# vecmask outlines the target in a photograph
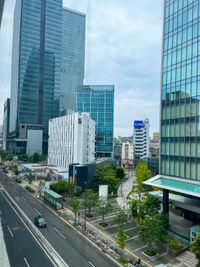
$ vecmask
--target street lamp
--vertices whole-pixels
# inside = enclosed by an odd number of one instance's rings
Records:
[[[85,180],[84,185],[84,194],[85,192],[84,197],[84,202],[85,211],[84,214],[85,212],[84,216],[85,214],[84,221],[84,228],[86,231],[86,187],[87,183]]]

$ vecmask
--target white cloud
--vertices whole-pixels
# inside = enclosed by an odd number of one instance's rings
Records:
[[[123,1],[119,0],[81,0],[77,1],[71,0],[64,0],[64,6],[86,13],[87,17],[86,68],[85,84],[115,84],[115,135],[121,134],[122,135],[132,134],[132,125],[134,119],[143,119],[147,117],[150,119],[151,131],[157,131],[159,127],[160,75],[162,24],[162,13],[163,1],[157,0],[143,0],[139,1],[127,0]],[[7,12],[4,17],[7,22],[2,24],[2,32],[0,38],[0,52],[2,56],[0,70],[0,90],[2,93],[0,99],[0,105],[9,94],[10,83],[9,79],[11,46],[10,35],[12,19],[12,9],[11,4],[12,0],[8,0],[6,5],[10,5]]]

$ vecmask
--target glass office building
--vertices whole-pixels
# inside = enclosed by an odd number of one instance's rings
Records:
[[[200,14],[200,5],[199,1],[193,0],[165,0],[164,26],[162,83],[161,134],[161,159],[160,174],[163,174],[186,179],[196,180],[200,180]]]
[[[39,127],[43,130],[44,138],[47,142],[48,132],[48,120],[53,117],[57,116],[59,112],[60,84],[61,45],[62,7],[62,0],[18,0],[16,4],[14,16],[13,43],[12,66],[11,94],[10,126],[9,128],[10,136],[20,138],[20,129],[28,125]]]
[[[60,109],[63,113],[67,113],[72,110],[75,111],[76,107],[76,97],[77,91],[82,87],[83,83],[84,75],[85,53],[85,22],[86,18],[85,14],[69,9],[63,7],[62,16],[62,36],[61,59],[61,82],[60,105]]]
[[[163,39],[162,80],[161,91],[161,125],[160,170],[158,175],[143,183],[145,184],[155,186],[163,190],[163,212],[169,214],[169,200],[177,207],[182,209],[183,217],[198,223],[200,222],[200,189],[199,191],[200,183],[200,1],[194,0],[165,0]],[[185,231],[188,239],[187,230]]]
[[[95,152],[96,158],[103,157],[112,157],[113,149],[113,134],[114,112],[114,85],[86,85],[82,87],[82,90],[78,91],[77,98],[77,111],[84,112],[89,112],[92,118],[96,123],[96,137]]]

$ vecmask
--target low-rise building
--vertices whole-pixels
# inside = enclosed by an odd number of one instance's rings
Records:
[[[94,161],[95,151],[95,123],[90,117],[89,113],[81,113],[78,112],[49,120],[49,129],[48,152],[48,164],[66,168],[68,169],[69,164],[76,163],[81,164],[85,164],[90,163]]]
[[[134,147],[132,143],[133,142],[128,141],[123,143],[122,142],[122,147],[121,162],[123,166],[128,168],[132,166],[133,166],[134,151]]]

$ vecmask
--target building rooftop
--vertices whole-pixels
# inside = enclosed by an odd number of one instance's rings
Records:
[[[168,190],[193,196],[200,197],[200,181],[193,181],[180,178],[164,176],[162,175],[158,175],[144,182],[144,184],[156,187],[163,189],[168,189]]]

